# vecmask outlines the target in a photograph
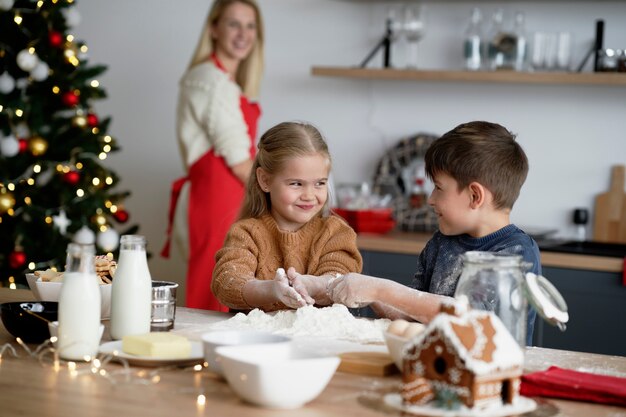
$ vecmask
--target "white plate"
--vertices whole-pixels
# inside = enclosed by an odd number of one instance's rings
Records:
[[[437,408],[431,405],[420,406],[418,405],[404,405],[401,394],[397,393],[388,393],[382,398],[385,404],[397,410],[421,416],[440,417],[494,417],[517,416],[535,410],[537,406],[535,401],[527,397],[519,396],[515,404],[509,404],[498,407],[494,407],[470,409],[464,407],[458,410],[452,410]]]
[[[191,341],[191,354],[189,358],[177,359],[143,356],[128,354],[122,351],[122,341],[112,341],[100,344],[99,352],[102,354],[112,355],[116,358],[120,358],[126,360],[131,365],[150,367],[167,366],[174,365],[179,366],[192,365],[204,362],[202,343],[197,341]]]

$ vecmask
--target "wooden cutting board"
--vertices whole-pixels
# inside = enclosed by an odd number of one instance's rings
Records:
[[[340,372],[354,373],[356,374],[376,376],[384,376],[393,374],[399,372],[392,358],[388,353],[378,352],[347,352],[339,355],[341,359],[340,365],[337,370]]]
[[[626,194],[624,189],[626,169],[624,165],[617,165],[612,167],[610,187],[608,192],[603,193],[597,196],[595,203],[594,220],[593,237],[594,241],[621,243],[626,243]]]

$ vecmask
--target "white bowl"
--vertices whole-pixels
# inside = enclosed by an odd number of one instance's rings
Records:
[[[317,397],[325,388],[334,374],[340,362],[339,356],[324,356],[295,349],[292,344],[290,349],[284,349],[282,345],[272,344],[264,345],[232,346],[217,347],[216,352],[221,361],[225,377],[231,387],[237,395],[248,402],[268,408],[287,409],[293,409],[301,406]]]
[[[48,327],[50,334],[51,337],[58,337],[58,321],[53,321],[48,323]],[[101,340],[104,330],[104,324],[100,324],[99,327],[99,332],[100,338]],[[56,339],[53,343],[54,347],[56,347],[57,342]]]
[[[222,346],[229,346],[259,344],[278,344],[283,345],[283,349],[288,350],[291,342],[290,338],[285,336],[277,335],[267,332],[244,330],[226,330],[222,331],[215,331],[202,334],[204,358],[208,365],[210,370],[216,374],[223,375],[222,369],[220,364],[220,360],[215,352],[216,348]]]
[[[401,372],[403,369],[403,349],[406,343],[410,341],[411,339],[387,332],[384,332],[384,338],[391,357],[398,368]]]
[[[31,290],[38,301],[51,301],[58,302],[60,292],[63,282],[51,282],[43,281],[33,274],[26,274],[27,281]],[[106,319],[110,318],[111,302],[111,290],[112,284],[100,284],[101,303],[101,318]]]
[[[35,274],[31,273],[27,273],[26,276],[27,282],[30,289],[33,294],[38,301],[43,301],[39,292],[36,282],[38,278]]]

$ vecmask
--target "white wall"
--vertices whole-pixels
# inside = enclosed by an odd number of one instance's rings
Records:
[[[421,131],[442,134],[465,120],[484,119],[501,123],[516,133],[531,162],[530,173],[512,217],[517,224],[556,228],[565,236],[572,235],[571,213],[574,207],[593,207],[593,196],[607,189],[610,165],[626,162],[626,87],[606,86],[511,85],[352,80],[310,76],[312,65],[356,65],[363,59],[382,33],[387,9],[402,2],[310,0],[260,0],[266,27],[266,72],[261,97],[263,111],[259,132],[283,120],[302,119],[316,124],[326,136],[333,152],[336,182],[357,182],[370,178],[379,156],[400,138]],[[131,214],[131,222],[138,222],[154,256],[150,262],[153,278],[182,281],[186,270],[182,259],[165,260],[157,256],[164,239],[171,181],[183,173],[173,130],[177,84],[192,53],[210,2],[205,0],[167,2],[162,0],[106,1],[82,0],[77,7],[83,18],[75,33],[89,45],[92,62],[110,66],[100,81],[110,96],[96,107],[100,116],[112,115],[111,131],[124,149],[112,155],[108,163],[122,176],[120,187],[133,193],[126,206]],[[574,2],[557,0],[552,2],[472,2],[466,1],[426,2],[427,33],[419,48],[423,68],[458,68],[460,64],[460,41],[471,7],[477,5],[488,15],[501,3],[509,17],[517,9],[526,11],[528,31],[571,30],[577,42],[574,61],[577,65],[594,35],[595,18],[606,19],[605,47],[626,48],[626,1]]]

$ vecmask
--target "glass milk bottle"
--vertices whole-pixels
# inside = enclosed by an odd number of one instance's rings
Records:
[[[95,272],[94,261],[95,249],[93,245],[83,245],[75,243],[69,243],[67,253],[67,264],[59,297],[58,316],[59,323],[58,328],[58,349],[60,357],[67,360],[87,360],[97,354],[100,340],[100,316],[101,306],[99,281]]]
[[[111,313],[111,325],[110,332],[113,339],[121,339],[127,335],[143,334],[150,332],[151,312],[151,276],[148,268],[146,250],[146,241],[144,236],[134,235],[123,235],[120,241],[120,253],[117,268],[112,286]]]

